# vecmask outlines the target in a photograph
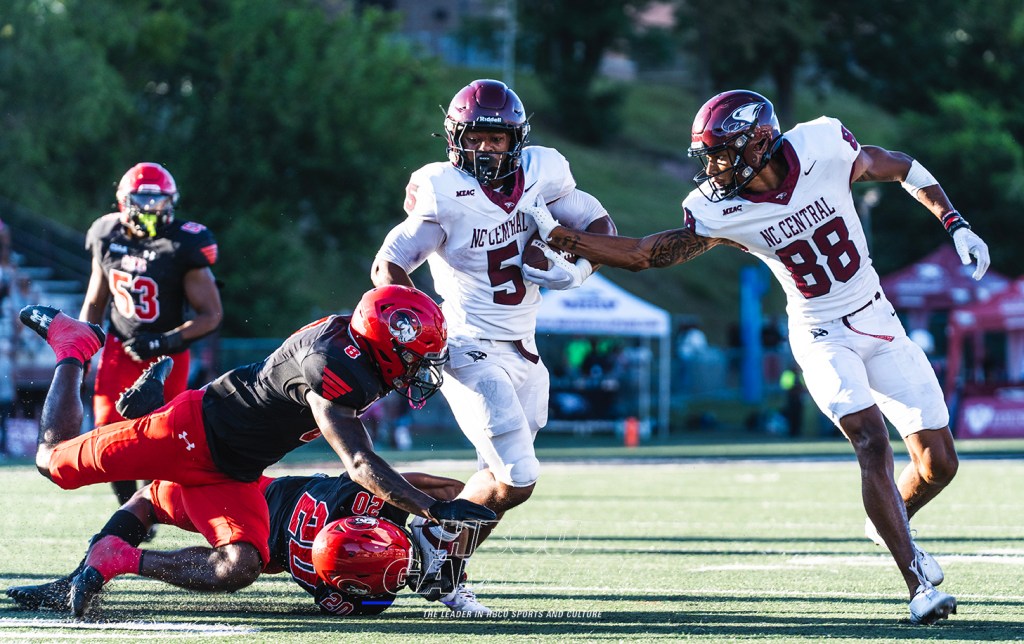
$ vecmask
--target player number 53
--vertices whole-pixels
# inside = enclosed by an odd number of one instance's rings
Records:
[[[153,279],[141,275],[137,276],[127,272],[118,270],[111,270],[109,276],[110,290],[113,295],[114,305],[122,316],[128,319],[134,318],[144,322],[154,321],[159,315],[158,288],[157,284]]]

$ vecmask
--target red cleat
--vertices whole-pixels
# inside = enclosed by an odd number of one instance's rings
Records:
[[[105,335],[101,328],[95,324],[76,320],[54,308],[42,305],[30,305],[22,309],[19,316],[23,324],[45,339],[55,352],[58,364],[71,360],[76,361],[83,365],[96,354],[105,342]]]

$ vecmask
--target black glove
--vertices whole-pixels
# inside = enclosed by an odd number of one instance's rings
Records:
[[[438,501],[431,505],[428,511],[431,519],[438,522],[449,521],[459,523],[477,521],[494,521],[497,517],[495,512],[486,507],[464,499],[457,499],[450,501]]]
[[[157,356],[166,355],[177,352],[184,348],[185,343],[180,331],[171,331],[162,334],[143,332],[128,340],[123,345],[126,353],[135,360],[141,362]]]

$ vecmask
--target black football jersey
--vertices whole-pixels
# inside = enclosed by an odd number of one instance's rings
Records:
[[[344,517],[361,515],[385,519],[403,528],[410,514],[388,504],[351,480],[347,473],[335,478],[319,474],[312,476],[294,476],[277,478],[264,491],[270,514],[270,532],[269,545],[272,564],[289,574],[305,590],[316,597],[318,586],[325,585],[318,578],[313,566],[311,551],[315,537],[325,525]]]
[[[195,222],[175,220],[161,230],[158,237],[137,238],[127,234],[121,222],[119,213],[111,213],[95,221],[87,233],[86,248],[101,266],[112,296],[108,325],[111,332],[122,340],[130,338],[141,332],[166,332],[184,323],[188,303],[185,295],[184,276],[189,270],[213,266],[217,259],[217,244],[211,232],[204,226]]]
[[[282,345],[261,362],[237,368],[221,376],[208,385],[203,398],[203,414],[210,451],[215,464],[225,473],[241,481],[256,481],[265,468],[280,460],[285,454],[321,435],[305,396],[311,390],[332,402],[361,412],[386,393],[372,357],[360,349],[349,333],[349,316],[330,316],[304,327],[285,340]]]

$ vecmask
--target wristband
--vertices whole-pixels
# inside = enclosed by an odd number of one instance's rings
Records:
[[[970,224],[962,217],[958,211],[953,210],[942,216],[941,220],[944,227],[948,234],[952,235],[958,230],[965,228],[969,230],[971,229]]]

